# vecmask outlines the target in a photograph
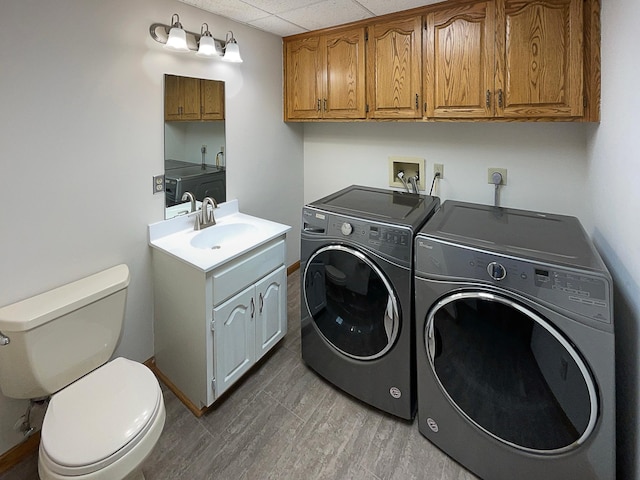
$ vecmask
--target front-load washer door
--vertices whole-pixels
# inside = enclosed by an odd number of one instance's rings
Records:
[[[318,250],[309,258],[304,273],[304,298],[309,312],[318,331],[331,346],[343,354],[359,360],[372,360],[382,356],[391,349],[398,335],[400,318],[398,308],[398,301],[391,285],[383,273],[372,261],[359,251],[343,245],[328,245]]]
[[[444,394],[460,413],[478,427],[501,442],[520,449],[541,454],[558,453],[576,448],[586,440],[594,428],[598,413],[596,388],[591,374],[578,352],[562,334],[540,315],[507,297],[482,291],[467,291],[450,294],[435,304],[427,314],[424,340],[430,364]]]

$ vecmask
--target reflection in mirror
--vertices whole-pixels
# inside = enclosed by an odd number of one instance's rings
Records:
[[[165,168],[165,219],[190,212],[190,201],[183,198],[186,192],[193,194],[198,206],[205,197],[213,197],[219,203],[226,201],[226,162],[224,109],[224,82],[171,75],[165,75],[165,117],[164,140]]]

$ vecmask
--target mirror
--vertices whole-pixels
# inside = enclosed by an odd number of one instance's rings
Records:
[[[165,219],[190,212],[190,202],[182,200],[184,193],[189,192],[195,196],[198,206],[205,197],[213,197],[219,203],[226,201],[225,109],[224,82],[220,81],[178,76],[166,74],[164,78],[164,111],[165,199]]]

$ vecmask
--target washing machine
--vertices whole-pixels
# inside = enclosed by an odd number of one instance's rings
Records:
[[[368,404],[403,419],[413,419],[416,411],[413,287],[413,242],[415,234],[439,206],[439,198],[353,185],[305,206],[302,212],[301,253],[301,336],[302,358],[308,366],[335,386]]]
[[[415,237],[415,274],[418,406],[419,431],[447,454],[485,480],[611,480],[615,478],[615,408],[614,333],[611,277],[578,220],[572,217],[445,200],[440,209]]]

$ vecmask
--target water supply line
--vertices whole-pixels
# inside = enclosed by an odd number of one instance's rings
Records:
[[[495,171],[492,175],[492,183],[493,183],[495,187],[494,194],[494,206],[497,207],[499,206],[499,188],[502,183],[502,177],[501,173]]]
[[[206,169],[205,157],[206,155],[206,147],[204,144],[201,148],[202,161],[201,162],[201,169],[204,170]]]
[[[415,194],[418,194],[419,192],[417,182],[419,178],[418,174],[416,172],[416,175],[411,177],[409,177],[409,183],[411,184]]]
[[[404,178],[404,172],[401,170],[400,170],[397,175],[397,179],[398,177],[404,186],[407,192],[407,193],[411,193],[408,185]]]

